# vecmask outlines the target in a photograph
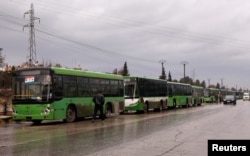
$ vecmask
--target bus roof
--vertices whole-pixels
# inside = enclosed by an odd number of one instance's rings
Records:
[[[124,76],[124,78],[134,78],[145,79],[152,80],[165,81],[167,82],[167,80],[160,79],[154,78],[150,78],[137,76]]]
[[[92,77],[99,78],[114,79],[123,80],[123,77],[120,75],[111,74],[98,72],[89,71],[77,70],[73,69],[59,68],[53,67],[51,68],[56,74],[69,75],[81,76]]]
[[[192,86],[190,84],[177,82],[170,81],[166,82],[169,84],[176,84],[183,85]]]
[[[191,85],[192,88],[198,88],[202,89],[205,88],[201,86]]]
[[[217,88],[207,88],[205,89],[214,90],[218,90],[219,91],[221,89]]]
[[[52,73],[63,75],[64,75],[81,76],[97,78],[113,79],[122,80],[123,80],[123,76],[119,75],[105,73],[97,72],[87,71],[71,69],[66,68],[50,67],[33,67],[31,68],[25,68],[17,70],[16,71],[16,72],[20,71],[24,71],[41,70],[51,70],[54,72]]]

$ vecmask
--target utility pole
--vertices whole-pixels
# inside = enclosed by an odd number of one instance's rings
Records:
[[[23,26],[23,30],[25,26],[30,28],[29,33],[29,53],[28,58],[27,56],[28,62],[30,67],[37,63],[36,56],[36,51],[35,34],[35,30],[34,26],[35,26],[34,22],[35,20],[39,20],[39,24],[40,22],[40,18],[35,17],[34,14],[34,10],[33,3],[31,3],[31,9],[28,11],[24,13],[24,19],[26,14],[30,14],[30,19],[29,23]]]
[[[164,63],[166,63],[166,60],[160,60],[159,63],[161,63],[162,67],[162,73],[160,77],[162,79],[166,79],[166,75],[164,67]]]
[[[185,76],[185,68],[187,63],[188,65],[188,61],[182,61],[181,64],[183,64],[184,68],[184,77],[183,77],[185,81],[186,74]]]
[[[223,88],[223,78],[221,78],[221,88]]]
[[[195,77],[196,73],[195,74],[195,69],[193,69],[192,73],[193,77],[193,81],[195,81]]]
[[[209,77],[208,82],[208,87],[210,87],[210,81],[211,79]]]

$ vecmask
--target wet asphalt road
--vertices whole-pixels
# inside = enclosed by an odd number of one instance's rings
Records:
[[[22,156],[52,155],[59,156],[73,155],[80,156],[84,155],[95,156],[137,156],[141,155],[146,156],[207,156],[207,139],[250,139],[250,126],[249,122],[250,116],[250,102],[243,101],[239,100],[236,106],[232,105],[214,104],[206,104],[198,107],[182,108],[174,110],[168,110],[161,112],[151,112],[147,114],[127,114],[114,117],[107,119],[103,124],[100,120],[92,124],[90,119],[81,120],[74,123],[66,124],[61,121],[47,122],[43,122],[40,126],[35,126],[28,122],[5,124],[0,125],[0,155],[13,156],[17,155]]]

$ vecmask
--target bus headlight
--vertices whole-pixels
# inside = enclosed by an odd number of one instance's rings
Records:
[[[50,107],[48,107],[44,109],[41,113],[41,115],[49,114],[50,112]]]
[[[13,108],[12,109],[12,113],[13,115],[17,115],[18,114],[16,110]]]

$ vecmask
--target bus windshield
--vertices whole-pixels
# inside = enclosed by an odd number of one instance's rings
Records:
[[[14,83],[15,87],[13,96],[13,100],[16,101],[20,100],[33,101],[50,101],[48,100],[52,98],[52,93],[51,76],[49,75],[35,75],[31,76],[25,75],[21,75],[19,76],[14,78]]]
[[[209,90],[208,89],[204,89],[204,96],[207,97],[209,96]]]
[[[249,96],[249,93],[246,93],[246,92],[242,95],[245,96]]]
[[[134,83],[127,83],[129,84],[125,84],[125,98],[134,98],[136,95],[136,84]]]

